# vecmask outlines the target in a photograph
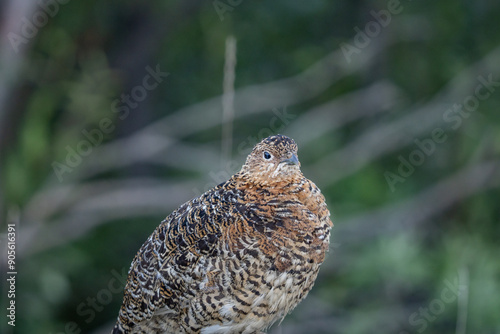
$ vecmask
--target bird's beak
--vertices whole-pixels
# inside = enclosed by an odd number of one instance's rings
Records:
[[[299,165],[299,161],[297,156],[294,154],[293,153],[291,157],[287,159],[281,160],[281,163],[285,163],[291,165]]]

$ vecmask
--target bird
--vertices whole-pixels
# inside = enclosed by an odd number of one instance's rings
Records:
[[[297,154],[298,149],[294,140],[284,135],[272,135],[255,144],[240,171],[224,182],[182,205],[163,220],[138,251],[132,262],[125,287],[123,300],[113,334],[132,333],[240,334],[265,333],[275,322],[280,321],[304,299],[314,284],[329,247],[332,223],[325,199],[319,188],[302,174]]]

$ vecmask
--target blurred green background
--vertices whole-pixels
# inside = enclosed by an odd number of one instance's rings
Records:
[[[323,190],[333,216],[334,226],[331,249],[316,284],[306,300],[270,334],[319,333],[500,333],[500,170],[500,3],[496,1],[325,1],[148,1],[4,0],[0,6],[0,198],[2,274],[6,273],[6,223],[17,224],[16,327],[7,326],[6,315],[8,286],[3,275],[1,333],[109,333],[122,300],[123,278],[135,253],[161,220],[179,205],[224,180],[239,169],[252,146],[263,137],[279,132],[297,140],[303,173]],[[237,42],[233,113],[223,118],[222,96],[224,75],[231,77],[231,66],[224,68],[227,36],[234,36]]]

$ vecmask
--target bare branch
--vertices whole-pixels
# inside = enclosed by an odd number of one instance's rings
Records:
[[[349,143],[318,162],[316,166],[309,168],[309,172],[316,176],[319,183],[331,185],[341,179],[350,175],[359,170],[375,159],[410,144],[415,139],[422,135],[427,134],[435,128],[444,123],[443,113],[455,103],[460,103],[468,96],[474,94],[474,88],[478,85],[477,76],[486,74],[500,75],[500,62],[496,61],[500,58],[500,47],[497,47],[484,58],[459,74],[441,91],[428,103],[415,109],[398,120],[385,124],[376,124]]]
[[[164,216],[182,202],[194,197],[193,189],[195,184],[191,182],[170,183],[157,179],[132,179],[134,180],[100,182],[90,185],[84,185],[76,187],[68,192],[69,189],[61,189],[55,196],[62,196],[66,195],[70,197],[66,203],[67,208],[60,208],[57,212],[60,217],[40,216],[38,211],[45,201],[39,201],[31,204],[26,210],[26,214],[30,219],[24,228],[20,231],[17,246],[18,258],[69,242],[84,235],[91,229],[105,222],[121,219],[128,219],[140,217]],[[56,212],[50,211],[44,214]],[[41,213],[45,213],[42,208]]]
[[[276,107],[289,106],[305,101],[320,94],[334,83],[351,74],[366,69],[376,61],[376,56],[388,46],[409,37],[405,35],[390,36],[382,36],[364,49],[362,53],[348,64],[341,50],[334,51],[298,75],[268,83],[250,86],[239,89],[235,92],[234,100],[235,108],[239,112],[233,117],[236,119],[271,110]],[[221,124],[220,113],[220,95],[205,101],[185,107],[138,131],[124,139],[116,140],[109,144],[103,145],[95,149],[93,155],[100,157],[86,162],[86,168],[78,168],[66,182],[70,182],[89,177],[105,170],[143,159],[151,156],[158,152],[154,150],[139,153],[140,158],[133,155],[141,149],[139,143],[147,141],[162,141],[164,150],[180,139]],[[127,157],[119,157],[123,152],[127,152]],[[129,150],[136,145],[140,148]]]
[[[449,177],[411,197],[398,203],[373,210],[342,221],[342,223],[336,226],[335,233],[338,239],[347,244],[354,242],[358,243],[382,234],[386,234],[404,229],[413,228],[448,209],[454,205],[479,192],[500,186],[500,159],[491,161],[480,162],[472,166],[468,166]]]

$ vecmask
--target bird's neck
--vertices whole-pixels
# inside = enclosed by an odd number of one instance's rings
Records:
[[[247,173],[242,171],[232,176],[229,183],[234,183],[237,188],[246,189],[253,189],[257,190],[259,189],[266,190],[274,192],[274,190],[279,192],[284,191],[292,191],[296,188],[301,187],[304,183],[305,179],[301,172],[296,173],[282,177],[271,178],[255,177],[254,175]]]

